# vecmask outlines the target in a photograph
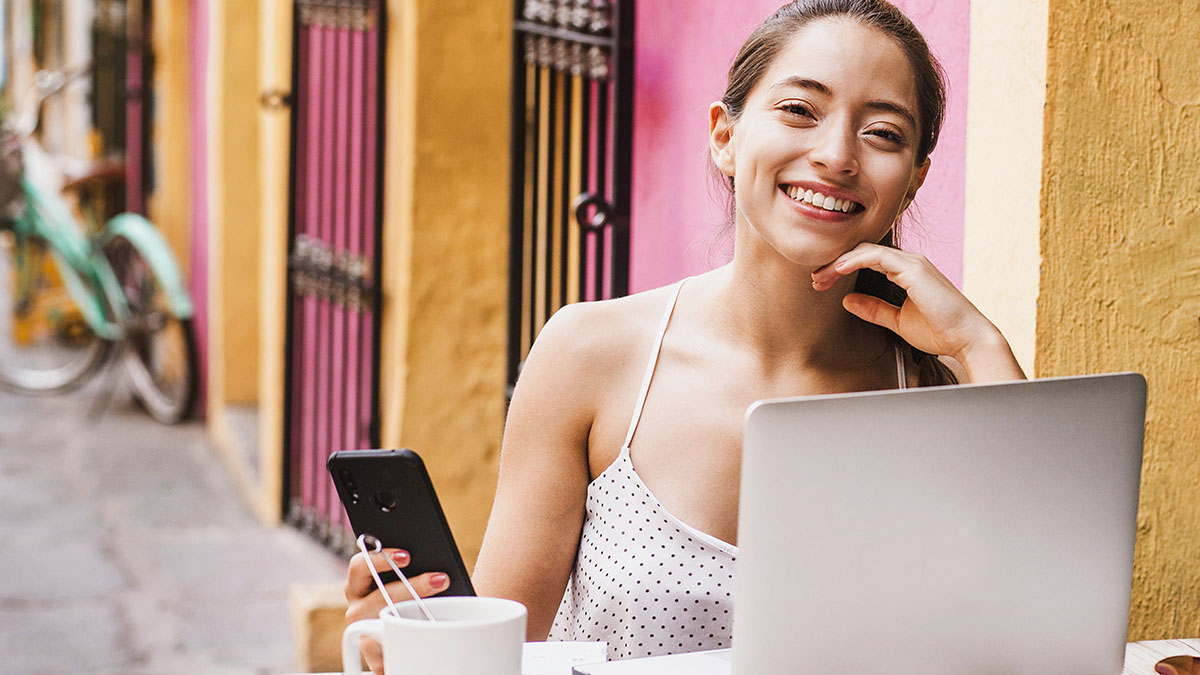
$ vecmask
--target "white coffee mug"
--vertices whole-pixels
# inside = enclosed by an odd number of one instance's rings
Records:
[[[373,637],[382,644],[385,671],[390,675],[463,675],[469,673],[488,673],[492,675],[521,675],[527,611],[524,605],[516,601],[498,598],[455,596],[430,598],[423,600],[436,621],[427,620],[415,601],[398,602],[395,613],[385,606],[378,619],[360,620],[349,625],[344,632],[342,646],[344,674],[361,675],[360,637]]]

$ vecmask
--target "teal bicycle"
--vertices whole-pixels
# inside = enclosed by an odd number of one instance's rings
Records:
[[[74,390],[113,363],[121,363],[129,376],[135,398],[153,418],[165,423],[178,423],[190,415],[197,393],[197,352],[192,328],[193,304],[168,244],[155,227],[140,215],[125,212],[91,228],[75,217],[54,180],[54,162],[41,149],[33,133],[38,119],[35,112],[30,120],[7,122],[0,138],[0,387],[23,393],[52,394]],[[57,71],[41,71],[36,79],[38,102],[60,91],[71,78]]]

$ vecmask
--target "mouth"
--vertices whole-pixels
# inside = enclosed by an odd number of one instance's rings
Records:
[[[816,191],[796,185],[781,184],[779,188],[791,199],[797,202],[809,205],[826,211],[850,214],[863,210],[864,206],[856,201],[840,196],[827,195],[820,191]]]

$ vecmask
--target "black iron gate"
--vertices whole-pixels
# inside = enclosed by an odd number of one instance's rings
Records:
[[[510,392],[533,340],[551,314],[566,303],[622,296],[628,293],[634,10],[634,0],[517,0],[515,7],[513,71],[513,119],[508,382]]]
[[[384,13],[380,0],[296,0],[294,6],[289,225],[289,260],[286,374],[284,511],[289,522],[336,549],[345,550],[351,543],[345,516],[324,466],[332,451],[378,446],[378,375],[382,199]]]
[[[91,74],[91,116],[100,144],[99,152],[107,158],[120,158],[124,163],[124,193],[119,203],[113,205],[113,212],[125,210],[145,214],[146,197],[153,188],[150,141],[151,136],[153,55],[149,41],[152,5],[151,0],[97,0],[92,30],[93,60]]]

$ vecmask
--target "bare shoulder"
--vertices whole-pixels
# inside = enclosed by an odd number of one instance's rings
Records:
[[[651,348],[655,327],[670,293],[661,289],[614,300],[570,305],[559,310],[541,330],[520,373],[510,405],[502,449],[496,497],[473,579],[480,593],[518,599],[529,607],[528,634],[530,640],[545,640],[564,590],[578,549],[589,481],[589,439],[598,417],[613,406],[614,393],[640,375],[642,360]]]
[[[671,287],[664,287],[616,299],[572,304],[563,307],[552,316],[536,338],[521,376],[532,375],[546,367],[552,367],[560,377],[569,376],[578,384],[585,382],[593,386],[611,380],[637,355],[648,350],[670,296]]]

